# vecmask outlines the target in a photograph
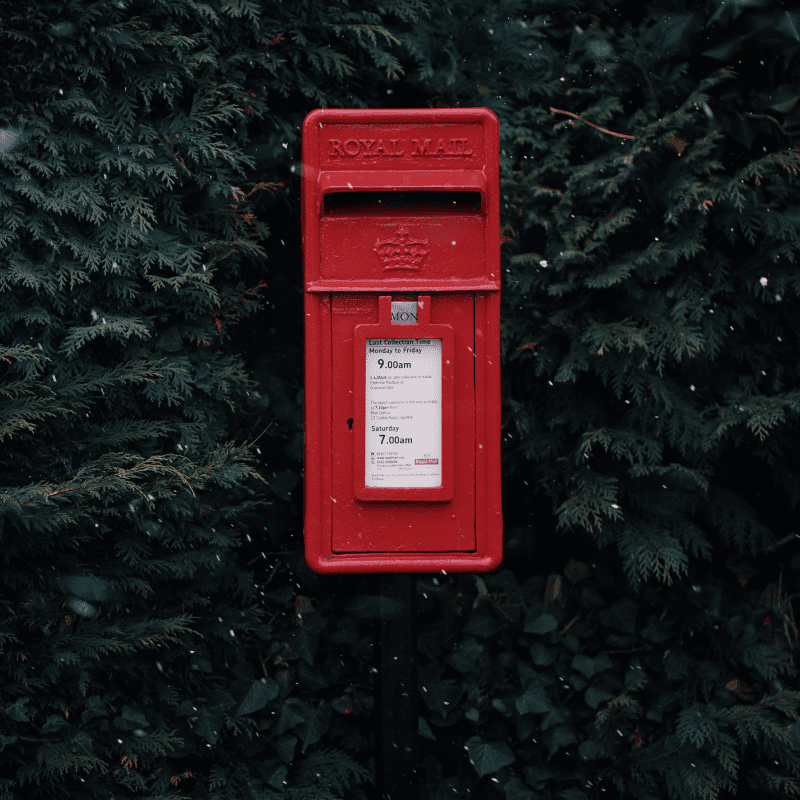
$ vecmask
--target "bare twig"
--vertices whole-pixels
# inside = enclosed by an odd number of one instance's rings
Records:
[[[550,110],[555,113],[565,114],[566,115],[576,119],[602,132],[622,138],[630,139],[634,139],[636,136],[618,133],[589,122],[573,112],[557,109],[550,106]]]
[[[758,114],[750,112],[747,112],[743,115],[754,118],[764,118],[774,122],[784,135],[789,135],[785,128],[773,117],[769,115],[763,114]]]
[[[773,544],[766,548],[768,553],[796,538],[800,538],[800,536],[796,533],[792,532]]]

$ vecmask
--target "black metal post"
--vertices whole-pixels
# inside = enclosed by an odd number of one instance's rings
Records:
[[[378,666],[377,695],[378,708],[376,738],[376,774],[379,800],[415,800],[418,796],[418,782],[415,772],[418,726],[416,636],[416,575],[412,573],[380,574],[380,609],[377,661]]]

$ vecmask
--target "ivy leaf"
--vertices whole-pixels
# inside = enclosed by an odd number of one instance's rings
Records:
[[[217,743],[223,723],[223,714],[236,704],[234,698],[226,692],[218,690],[211,693],[201,705],[193,731],[212,745]]]
[[[547,781],[556,776],[554,771],[543,765],[532,765],[525,768],[524,774],[527,781],[537,789],[543,789]]]
[[[266,773],[267,783],[274,788],[281,790],[284,788],[288,771],[287,765],[278,762],[277,759],[268,763],[265,767],[264,772]]]
[[[506,783],[504,790],[506,800],[533,800],[534,796],[534,792],[518,777],[514,777]]]
[[[332,713],[332,709],[327,705],[320,708],[314,708],[307,713],[304,720],[296,727],[296,731],[303,742],[303,752],[305,752],[308,746],[314,744],[321,739],[330,726]]]
[[[278,738],[275,744],[278,754],[284,762],[291,763],[294,758],[295,749],[298,741],[297,737],[292,735],[283,735]]]
[[[742,44],[745,40],[747,36],[738,36],[723,43],[702,52],[702,55],[711,58],[722,61],[727,61],[740,49]]]
[[[130,706],[124,706],[120,715],[114,719],[114,726],[122,730],[131,730],[139,728],[149,727],[149,722],[143,713]]]
[[[552,708],[543,719],[541,725],[541,730],[546,730],[569,719],[570,713],[567,709],[561,708]]]
[[[590,708],[595,709],[602,703],[612,699],[614,695],[591,686],[584,694],[585,701]]]
[[[635,629],[636,605],[634,601],[628,598],[622,598],[616,602],[609,608],[600,612],[600,620],[603,625],[617,629],[627,633],[633,633]]]
[[[263,678],[252,684],[236,713],[236,717],[253,713],[261,709],[272,699],[278,696],[279,692],[279,686],[277,682],[271,679]]]
[[[504,627],[503,623],[497,618],[483,614],[471,614],[464,627],[464,633],[486,638],[492,636]]]
[[[470,762],[478,773],[479,777],[496,772],[503,767],[513,763],[515,759],[514,755],[508,745],[500,741],[486,741],[477,735],[465,742]]]
[[[293,652],[309,664],[313,665],[315,656],[319,641],[319,634],[313,628],[310,620],[291,635],[291,645]]]
[[[275,726],[274,733],[278,735],[287,731],[295,727],[304,721],[308,710],[303,702],[297,698],[290,698],[286,700]]]
[[[578,746],[578,752],[582,759],[587,760],[591,760],[596,757],[600,750],[600,744],[592,740],[585,740]]]
[[[610,669],[614,666],[610,658],[607,653],[601,653],[593,659],[593,664],[595,672],[596,673]]]
[[[223,717],[222,713],[211,713],[206,711],[199,714],[197,722],[193,729],[195,733],[203,738],[211,745],[215,745],[219,738],[219,732],[223,722]]]
[[[571,729],[565,726],[555,727],[549,737],[549,754],[553,756],[560,747],[565,747],[571,744],[575,741],[575,737]]]
[[[550,614],[544,613],[532,620],[526,622],[524,631],[528,633],[544,634],[556,629],[558,624],[557,619]]]
[[[27,704],[31,701],[29,697],[25,697],[23,698],[18,698],[13,705],[10,705],[5,708],[5,713],[12,719],[16,721],[30,721],[28,714]]]
[[[176,710],[175,716],[178,718],[185,716],[190,716],[199,710],[197,707],[191,700],[183,700]]]
[[[41,734],[51,733],[68,726],[68,724],[64,717],[60,715],[53,714],[48,716],[45,725],[40,730]]]
[[[573,657],[571,664],[571,668],[583,674],[588,679],[594,675],[595,669],[593,659],[581,654],[578,654]]]
[[[91,737],[86,731],[81,731],[74,736],[71,741],[71,750],[75,753],[85,755],[92,755],[93,746]]]
[[[790,36],[800,42],[800,14],[785,11],[780,16],[780,23],[776,25],[776,29]]]
[[[85,708],[81,715],[81,722],[85,723],[90,720],[97,717],[107,716],[107,712],[101,699],[98,695],[86,697]]]
[[[423,689],[422,696],[427,706],[437,712],[445,719],[448,714],[456,705],[462,693],[461,687],[453,679],[447,679],[431,684]]]
[[[538,666],[547,666],[553,663],[557,656],[557,651],[553,648],[547,648],[542,642],[538,641],[530,647],[530,652],[533,663]]]
[[[457,671],[465,673],[474,669],[477,661],[483,653],[483,646],[471,637],[466,637],[457,647],[455,651],[446,657],[445,661],[456,669]]]
[[[418,731],[419,735],[427,739],[435,740],[436,738],[428,722],[424,718],[420,716],[418,719]]]
[[[550,710],[552,707],[546,695],[543,687],[537,682],[530,684],[523,694],[516,699],[516,706],[518,713],[522,714],[533,713],[544,713]]]

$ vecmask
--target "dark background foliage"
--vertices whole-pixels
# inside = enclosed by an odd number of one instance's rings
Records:
[[[251,0],[3,3],[0,8],[0,358],[0,602],[0,797],[363,798],[373,796],[375,577],[316,577],[302,557],[302,265],[299,221],[300,125],[313,107],[487,106],[500,117],[503,227],[503,463],[506,560],[493,575],[421,576],[418,582],[421,797],[538,798],[788,796],[800,790],[793,602],[797,584],[799,315],[797,171],[800,167],[800,15],[779,0],[612,2],[258,2]]]

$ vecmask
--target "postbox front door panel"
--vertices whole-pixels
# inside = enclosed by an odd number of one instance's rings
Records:
[[[430,299],[430,323],[435,334],[438,326],[453,333],[453,352],[441,355],[443,370],[450,369],[451,395],[444,400],[451,406],[437,423],[443,429],[429,430],[419,426],[404,429],[394,418],[399,414],[405,420],[420,410],[413,397],[424,395],[423,376],[413,374],[416,349],[410,343],[420,339],[415,325],[392,325],[390,334],[384,327],[380,341],[385,343],[387,371],[394,384],[406,384],[403,404],[382,419],[386,424],[373,426],[380,432],[371,438],[363,433],[370,416],[357,398],[365,394],[354,389],[369,378],[356,368],[365,359],[364,338],[353,335],[359,326],[376,326],[379,322],[379,294],[341,294],[331,296],[331,450],[331,488],[332,550],[337,553],[464,552],[475,551],[475,443],[474,295],[470,293],[439,293]],[[393,464],[401,471],[406,451],[418,457],[404,460],[413,462],[440,461],[440,472],[452,482],[442,499],[424,500],[424,492],[407,493],[407,499],[387,500],[381,489],[376,489],[370,501],[357,497],[365,461],[383,459],[390,474]],[[424,459],[426,447],[437,438],[443,444],[432,459]],[[396,347],[389,343],[404,343]]]

